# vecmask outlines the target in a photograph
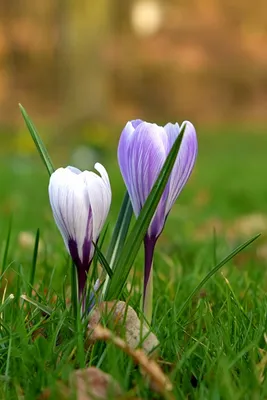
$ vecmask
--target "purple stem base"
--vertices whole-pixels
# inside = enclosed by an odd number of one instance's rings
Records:
[[[143,297],[143,308],[145,302],[147,286],[150,275],[153,262],[154,250],[156,242],[157,239],[146,235],[144,239],[145,262],[144,273],[144,278]]]

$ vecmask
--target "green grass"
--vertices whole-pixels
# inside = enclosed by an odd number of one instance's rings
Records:
[[[245,251],[237,256],[212,277],[181,313],[179,309],[188,296],[216,263],[225,257],[238,245],[258,232],[257,222],[246,230],[238,224],[241,217],[245,222],[248,215],[266,215],[267,186],[263,175],[267,165],[266,152],[267,138],[261,133],[229,129],[209,133],[199,131],[199,155],[194,173],[168,218],[166,227],[156,249],[153,329],[160,342],[159,353],[162,367],[173,383],[176,399],[263,399],[267,397],[264,357],[267,348],[265,339],[267,308],[266,260],[258,254],[266,243],[265,233]],[[0,379],[0,399],[36,399],[45,387],[54,388],[57,379],[67,380],[71,370],[86,365],[96,365],[116,378],[126,393],[131,389],[137,398],[149,399],[161,397],[148,389],[144,379],[130,358],[110,344],[95,344],[88,353],[64,298],[70,298],[71,267],[61,238],[53,222],[47,195],[48,176],[38,157],[22,157],[16,154],[2,155],[0,167],[1,190],[0,195],[0,230],[2,267],[8,269],[1,278]],[[125,190],[116,164],[115,153],[103,153],[99,160],[109,169],[113,195],[107,239],[110,237]],[[34,282],[38,294],[35,298],[41,305],[35,306],[19,299],[21,294],[30,294],[34,267],[34,237],[40,227],[40,242]],[[142,250],[135,263],[136,275],[133,284],[139,291],[142,269]],[[23,243],[21,232],[32,232],[33,243]],[[6,247],[9,225],[12,216],[12,222],[9,248]],[[132,305],[138,304],[138,292],[131,299]],[[11,293],[15,296],[13,301],[4,301]],[[50,317],[44,312],[52,310]]]

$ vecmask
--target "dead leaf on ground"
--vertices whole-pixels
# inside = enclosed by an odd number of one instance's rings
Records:
[[[62,400],[65,400],[74,398],[78,400],[107,400],[112,398],[116,399],[122,395],[122,389],[116,380],[114,380],[112,376],[95,367],[90,367],[90,368],[75,370],[70,376],[68,385],[67,385],[58,380],[56,387],[56,393],[51,391],[50,389],[46,389],[39,398],[39,400],[51,400],[55,394]]]
[[[162,370],[155,360],[149,358],[142,349],[134,349],[129,346],[124,340],[119,337],[114,335],[109,329],[105,328],[100,325],[96,325],[94,328],[93,340],[97,341],[101,340],[112,343],[123,351],[131,357],[136,364],[140,367],[141,371],[149,381],[150,387],[155,391],[159,393],[167,400],[175,400],[171,392],[173,388],[171,383],[168,377],[164,374]]]
[[[159,342],[157,338],[150,330],[146,324],[141,322],[133,308],[122,301],[113,301],[109,302],[103,302],[93,311],[88,325],[89,341],[94,339],[94,329],[100,322],[102,317],[107,317],[108,319],[107,325],[113,330],[114,328],[117,334],[121,335],[125,332],[125,339],[128,345],[132,348],[142,347],[145,353],[152,355],[152,354],[156,355],[156,349],[159,345]]]
[[[108,399],[114,397],[114,399],[121,395],[122,391],[119,385],[112,376],[106,373],[95,367],[89,367],[91,368],[77,370],[71,375],[70,382],[71,387],[77,392],[77,400],[97,400]]]

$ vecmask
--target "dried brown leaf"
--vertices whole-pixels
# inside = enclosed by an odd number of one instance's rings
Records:
[[[118,383],[114,380],[112,376],[106,373],[95,367],[89,367],[91,368],[75,370],[70,379],[70,384],[77,394],[77,400],[105,400],[113,397],[116,398],[122,394],[122,391]]]
[[[102,316],[108,316],[108,327],[113,330],[115,328],[117,334],[122,335],[123,328],[125,332],[125,339],[128,345],[132,348],[142,347],[145,353],[152,355],[152,353],[156,355],[155,349],[159,346],[159,342],[157,338],[150,330],[146,324],[141,322],[133,308],[122,301],[113,301],[111,302],[104,302],[100,303],[99,307],[94,310],[90,319],[88,327],[89,331],[89,338],[94,335],[94,327],[99,324]]]
[[[105,328],[100,325],[94,326],[93,338],[95,341],[100,340],[106,341],[112,343],[123,351],[131,357],[137,365],[139,365],[141,369],[149,379],[151,388],[161,394],[166,399],[173,400],[174,398],[171,392],[172,390],[172,385],[167,376],[163,372],[159,365],[153,359],[149,359],[143,350],[139,349],[134,349],[129,346],[126,342],[119,337],[114,335],[109,329]]]
[[[45,389],[39,398],[39,400],[52,400],[56,394],[61,400],[65,400],[74,398],[77,400],[107,400],[112,398],[116,399],[122,395],[122,391],[117,381],[114,380],[111,375],[108,374],[95,367],[90,367],[90,368],[76,370],[70,375],[69,382],[69,386],[58,380],[54,393],[49,389]]]

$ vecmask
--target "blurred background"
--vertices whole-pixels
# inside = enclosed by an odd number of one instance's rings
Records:
[[[47,193],[48,178],[25,127],[17,104],[21,102],[35,123],[56,166],[71,164],[90,170],[96,160],[102,162],[109,171],[113,190],[113,206],[110,219],[115,220],[124,190],[116,160],[116,147],[121,130],[128,120],[138,118],[161,123],[189,120],[196,126],[199,139],[199,156],[195,171],[170,218],[169,229],[176,225],[178,219],[182,227],[187,226],[212,236],[214,228],[224,233],[224,221],[248,217],[265,227],[267,187],[263,172],[266,171],[267,71],[267,0],[145,0],[51,1],[10,0],[0,2],[0,184],[0,201],[1,225],[4,233],[11,215],[17,232],[31,232],[52,222]]]
[[[110,122],[123,124],[126,120],[136,116],[154,120],[172,120],[188,118],[200,122],[250,121],[266,121],[267,91],[267,4],[265,0],[248,1],[214,0],[108,0],[91,1],[81,0],[76,2],[47,0],[38,2],[10,0],[0,4],[0,58],[1,62],[0,77],[0,123],[13,125],[20,122],[17,106],[18,101],[22,102],[37,120],[63,128],[83,124],[87,121],[99,123]]]

